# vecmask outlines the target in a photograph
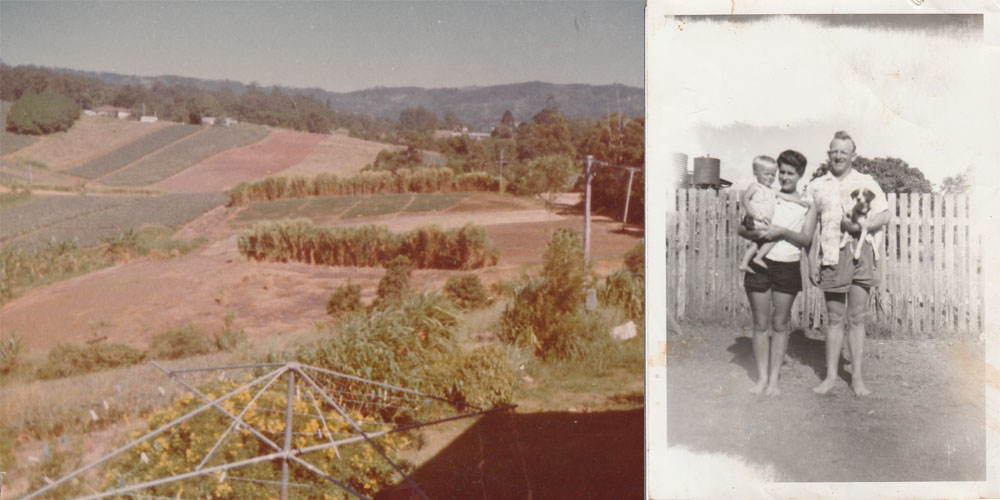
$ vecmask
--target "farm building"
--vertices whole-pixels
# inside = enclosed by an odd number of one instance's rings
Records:
[[[143,123],[154,123],[158,121],[158,117],[154,116],[142,116],[139,121]]]
[[[216,122],[218,118],[213,116],[202,116],[201,119],[201,123],[204,125],[215,125]]]
[[[113,117],[121,119],[128,118],[132,113],[127,109],[108,105],[104,105],[84,112],[85,114],[91,116],[98,116]]]

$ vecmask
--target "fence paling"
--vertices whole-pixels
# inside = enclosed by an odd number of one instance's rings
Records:
[[[873,290],[869,324],[891,335],[937,335],[943,332],[977,332],[982,326],[981,237],[969,220],[968,197],[964,195],[903,194],[889,194],[891,219],[884,232],[877,272],[879,283]],[[742,287],[742,273],[736,269],[748,243],[737,235],[741,212],[736,191],[672,190],[669,202],[668,249],[667,305],[674,317],[690,319],[746,318],[748,309]],[[801,326],[816,327],[826,320],[823,295],[809,284],[807,267],[802,263],[804,292],[793,305],[793,316]]]

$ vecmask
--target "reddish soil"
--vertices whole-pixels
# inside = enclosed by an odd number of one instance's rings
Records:
[[[206,159],[174,176],[155,184],[151,187],[173,193],[208,192],[225,190],[241,182],[258,180],[269,175],[274,175],[302,161],[318,144],[327,139],[327,135],[275,129],[263,141],[247,146],[226,151]]]
[[[302,330],[328,319],[324,305],[333,289],[349,280],[362,286],[364,300],[372,298],[383,269],[327,267],[298,263],[251,263],[239,255],[236,245],[237,232],[226,223],[236,210],[219,207],[189,224],[179,235],[183,237],[204,236],[211,242],[188,255],[174,258],[143,258],[34,290],[0,308],[3,319],[2,331],[20,334],[31,351],[45,351],[60,342],[80,342],[105,336],[107,341],[145,347],[153,335],[190,323],[204,333],[221,330],[226,313],[234,314],[236,328],[243,328],[252,339]],[[560,226],[582,229],[582,216],[569,214],[552,215],[553,221],[511,223],[509,210],[497,213],[479,211],[465,212],[466,221],[483,225],[501,249],[500,265],[478,271],[486,283],[516,277],[525,264],[539,263],[549,232]],[[621,255],[639,241],[638,235],[621,233],[618,224],[603,218],[593,219],[592,254],[598,270],[604,273],[620,264]],[[414,273],[414,287],[438,290],[455,271],[419,270]],[[405,224],[406,214],[386,216]],[[448,217],[457,217],[461,214],[449,211]]]

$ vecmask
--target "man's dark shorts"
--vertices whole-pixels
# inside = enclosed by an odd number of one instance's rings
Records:
[[[802,283],[800,262],[783,262],[775,261],[765,258],[764,260],[768,267],[764,268],[752,262],[750,266],[756,273],[746,273],[744,277],[744,288],[749,292],[762,293],[771,290],[794,295],[802,290]]]
[[[840,250],[838,264],[834,266],[821,266],[818,287],[825,292],[842,293],[847,293],[852,285],[857,285],[868,288],[874,287],[877,283],[877,276],[875,272],[874,250],[869,242],[865,242],[860,258],[855,262],[853,252],[858,240],[854,239]]]

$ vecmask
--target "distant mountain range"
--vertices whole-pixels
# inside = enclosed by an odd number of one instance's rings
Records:
[[[505,111],[510,110],[517,122],[526,121],[543,108],[550,96],[554,98],[562,114],[574,118],[601,118],[610,113],[620,112],[630,118],[644,115],[644,89],[622,85],[555,84],[533,81],[502,85],[428,89],[419,87],[380,87],[343,93],[329,91],[319,88],[297,88],[281,87],[282,91],[293,95],[304,94],[329,102],[333,110],[363,114],[395,120],[404,109],[422,106],[432,111],[442,120],[447,111],[453,111],[460,121],[474,129],[487,131],[497,124]],[[113,73],[57,69],[61,71],[93,77],[111,84],[130,84],[148,87],[159,81],[170,86],[175,84],[216,91],[228,88],[237,94],[247,91],[251,85],[229,80],[211,80],[168,75],[148,77]],[[269,92],[272,87],[257,87]]]

